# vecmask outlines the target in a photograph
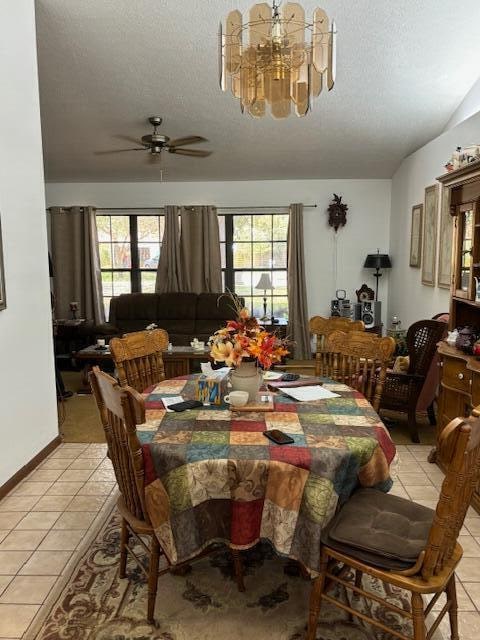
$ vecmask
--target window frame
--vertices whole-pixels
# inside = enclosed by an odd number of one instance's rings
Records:
[[[102,288],[102,300],[105,306],[105,299],[110,299],[115,296],[114,292],[113,277],[113,273],[129,273],[131,293],[137,293],[142,292],[142,273],[156,273],[158,268],[145,268],[140,266],[140,256],[139,245],[141,242],[138,237],[138,217],[142,217],[153,216],[159,218],[164,217],[163,211],[147,211],[127,212],[108,210],[97,211],[97,217],[127,217],[129,221],[129,235],[130,239],[125,243],[130,245],[130,268],[113,267],[113,253],[112,256],[112,268],[100,268],[101,278],[103,273],[108,273],[112,274],[112,296],[105,295]],[[116,241],[112,241],[111,220],[110,221],[110,241],[105,241],[97,240],[97,244],[107,244],[114,245]],[[159,246],[161,251],[163,240],[159,232]]]
[[[263,267],[239,268],[234,266],[234,218],[237,216],[243,216],[248,215],[252,219],[257,216],[286,216],[286,212],[278,211],[254,212],[241,210],[230,213],[223,213],[219,211],[218,216],[224,218],[225,240],[220,242],[225,245],[225,267],[222,266],[222,271],[225,289],[235,293],[235,276],[237,272],[249,272],[253,274],[257,273],[260,279],[261,274],[266,272],[273,275],[276,272],[281,272],[287,274],[287,265],[284,267]],[[252,250],[251,254],[253,263],[253,246],[257,243],[268,243],[271,247],[271,252],[273,256],[273,246],[276,244],[284,244],[287,248],[287,235],[283,241],[273,239],[273,223],[269,240],[262,239],[255,241],[252,236],[251,241],[238,241],[252,246]],[[275,289],[267,291],[267,312],[272,312],[274,302],[276,298],[285,298],[285,295],[275,295]],[[247,300],[251,298],[252,302],[249,310],[253,315],[253,298],[262,298],[262,315],[263,313],[263,290],[257,290],[259,295],[255,295],[255,285],[252,281],[251,294],[244,296]],[[287,319],[289,314],[288,305],[288,296],[287,299]]]

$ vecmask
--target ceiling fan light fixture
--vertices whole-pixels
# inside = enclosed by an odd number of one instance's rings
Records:
[[[286,118],[293,112],[299,117],[305,116],[311,108],[311,98],[318,97],[325,86],[330,91],[335,84],[336,66],[336,30],[335,21],[330,22],[325,10],[318,8],[314,10],[312,22],[305,21],[305,12],[300,4],[292,2],[280,3],[274,0],[272,9],[267,3],[254,4],[249,11],[247,22],[243,22],[242,14],[237,10],[229,12],[224,27],[220,23],[219,36],[219,76],[220,86],[223,91],[230,89],[235,97],[239,98],[241,110],[255,117],[266,116],[268,106],[273,118]]]

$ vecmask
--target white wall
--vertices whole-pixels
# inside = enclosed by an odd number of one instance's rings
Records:
[[[37,75],[34,0],[15,0],[15,2],[0,1],[0,84],[2,88],[0,103],[0,212],[2,223],[7,305],[7,309],[0,312],[0,440],[2,444],[0,452],[0,486],[58,435],[55,390],[45,217],[44,210],[45,205]]]
[[[444,132],[456,126],[476,113],[480,111],[480,77],[470,90],[452,115],[445,128]],[[465,144],[472,144],[469,142]]]
[[[168,204],[214,204],[218,206],[254,206],[287,205],[292,202],[317,203],[317,209],[305,209],[304,222],[306,271],[309,306],[309,315],[328,314],[330,303],[336,288],[346,289],[350,299],[355,299],[355,291],[364,281],[373,287],[375,283],[370,272],[362,269],[365,255],[378,249],[387,252],[389,243],[390,180],[313,180],[291,181],[282,181],[170,183],[52,183],[46,185],[47,206],[66,206],[74,204],[89,204],[99,207],[153,207]],[[327,225],[326,211],[334,192],[343,196],[343,201],[348,204],[347,225],[338,231],[338,274],[336,287],[333,281],[334,230]],[[389,275],[384,275],[380,290],[379,298],[386,303]]]
[[[398,315],[406,327],[416,320],[430,317],[437,313],[448,311],[449,290],[421,285],[421,269],[409,267],[410,234],[411,226],[411,210],[413,205],[423,202],[425,187],[435,183],[437,177],[445,172],[444,165],[457,145],[464,146],[473,142],[480,142],[480,112],[435,139],[404,160],[392,179],[392,201],[390,231],[390,246],[395,265],[391,275],[389,294],[389,313]]]

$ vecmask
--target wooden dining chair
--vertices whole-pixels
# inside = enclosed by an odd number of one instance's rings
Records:
[[[350,318],[338,317],[325,318],[320,316],[313,316],[309,322],[309,327],[310,333],[316,335],[315,372],[315,376],[323,376],[327,375],[326,370],[328,366],[329,357],[326,342],[331,333],[335,331],[342,331],[346,333],[353,331],[358,331],[365,332],[365,327],[363,321],[352,321]]]
[[[168,333],[162,329],[154,329],[124,334],[122,338],[112,338],[109,343],[110,349],[117,371],[118,378],[121,386],[129,386],[141,392],[151,385],[161,382],[165,379],[165,373],[162,352],[167,349],[169,341]]]
[[[362,393],[377,412],[379,408],[388,367],[395,349],[395,341],[390,337],[380,337],[375,334],[358,331],[345,332],[335,331],[327,337],[324,367],[324,375],[358,390]]]
[[[361,489],[353,495],[322,534],[320,574],[313,582],[306,640],[314,640],[322,601],[338,606],[345,611],[402,640],[408,640],[407,636],[365,613],[361,613],[328,593],[329,586],[335,582],[363,597],[411,620],[414,640],[430,640],[447,611],[450,619],[451,639],[458,640],[457,599],[454,572],[464,552],[457,539],[480,474],[480,418],[455,418],[441,433],[439,443],[449,464],[435,511],[405,499],[373,489]],[[363,573],[411,593],[411,611],[403,610],[362,587]],[[446,593],[446,602],[427,633],[425,618],[433,611],[439,597]],[[345,577],[345,570],[335,575],[331,565],[341,563],[355,572]],[[430,594],[434,596],[425,608],[422,596]],[[375,611],[370,605],[367,610]]]
[[[145,504],[144,486],[145,472],[141,444],[136,433],[136,425],[145,422],[145,407],[143,397],[134,389],[128,386],[120,387],[116,380],[95,366],[89,374],[90,383],[97,405],[104,430],[108,448],[108,455],[112,463],[120,493],[117,505],[121,518],[120,563],[119,576],[125,579],[128,556],[131,556],[146,577],[148,585],[147,618],[148,622],[153,624],[158,578],[173,569],[162,549],[149,519]],[[238,589],[244,592],[243,573],[241,560],[238,550],[231,549]],[[143,548],[148,558],[146,565],[129,544],[131,538]],[[167,566],[159,571],[159,560],[162,555],[165,559]],[[188,563],[184,562],[174,566],[175,570]],[[200,553],[198,557],[205,555],[208,551]],[[147,545],[142,538],[148,538]]]

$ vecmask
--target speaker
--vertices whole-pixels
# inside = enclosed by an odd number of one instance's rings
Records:
[[[360,303],[361,305],[361,319],[364,323],[366,329],[371,328],[377,326],[381,324],[381,302],[377,301],[364,301]]]
[[[331,314],[330,312],[331,317],[340,317],[341,315],[341,301],[337,299],[331,301]]]
[[[364,303],[360,302],[359,303],[355,303],[354,306],[353,320],[361,320],[362,318],[362,308],[363,304]]]

